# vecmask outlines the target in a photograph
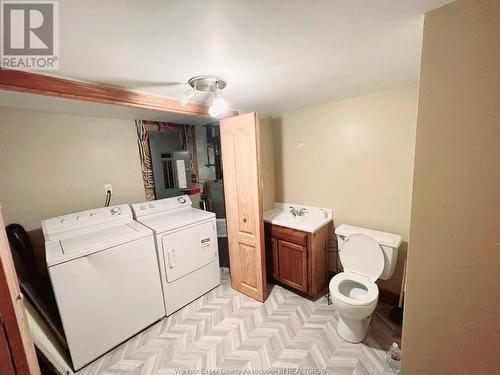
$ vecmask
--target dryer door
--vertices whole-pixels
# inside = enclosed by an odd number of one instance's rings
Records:
[[[163,252],[163,259],[166,272],[167,282],[172,282],[216,260],[218,251],[215,220],[211,220],[184,227],[164,235],[161,240]]]

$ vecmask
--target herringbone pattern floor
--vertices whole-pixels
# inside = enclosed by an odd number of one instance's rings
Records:
[[[181,369],[279,369],[283,368],[322,369],[323,373],[340,374],[384,374],[385,349],[390,345],[394,326],[381,316],[380,310],[374,317],[367,339],[362,344],[351,344],[344,341],[336,334],[337,313],[325,301],[312,302],[275,285],[266,303],[259,303],[231,289],[229,281],[224,279],[223,284],[171,316],[157,323],[78,372],[79,375],[139,375],[180,373]]]

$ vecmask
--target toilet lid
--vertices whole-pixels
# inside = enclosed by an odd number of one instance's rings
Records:
[[[346,238],[339,252],[339,256],[344,269],[344,271],[351,271],[368,277],[371,281],[375,281],[379,278],[383,271],[384,265],[384,257],[383,252],[380,246],[375,240],[368,236],[363,234],[353,234]]]

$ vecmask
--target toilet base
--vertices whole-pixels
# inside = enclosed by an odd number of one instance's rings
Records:
[[[365,339],[371,318],[371,315],[367,318],[360,320],[355,320],[344,317],[341,314],[338,321],[337,329],[337,333],[345,340],[351,343],[360,343]]]

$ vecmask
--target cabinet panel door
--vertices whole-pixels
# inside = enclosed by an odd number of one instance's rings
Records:
[[[263,213],[262,206],[262,181],[260,169],[260,144],[259,125],[255,112],[220,120],[220,127],[222,156],[224,175],[224,183],[230,262],[231,282],[234,289],[262,302],[267,298],[266,281]]]
[[[296,244],[281,240],[278,240],[278,247],[279,269],[279,280],[284,284],[303,292],[307,292],[307,258],[306,247]]]

